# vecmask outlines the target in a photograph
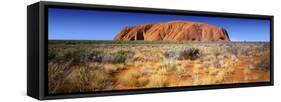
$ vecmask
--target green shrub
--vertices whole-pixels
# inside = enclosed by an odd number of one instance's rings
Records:
[[[48,60],[51,60],[55,58],[56,56],[57,55],[55,50],[53,49],[48,49]]]
[[[76,47],[76,49],[72,48],[68,49],[67,48],[66,52],[63,57],[63,60],[72,60],[73,63],[78,63],[83,62],[85,51],[81,49],[77,49]]]
[[[131,57],[134,53],[130,51],[125,51],[121,50],[117,52],[112,54],[113,58],[112,64],[113,63],[124,63],[125,62],[127,58]]]
[[[164,58],[171,59],[176,59],[178,57],[176,52],[174,51],[167,50],[169,51],[165,51],[163,55],[166,57]]]
[[[102,57],[104,54],[100,51],[92,50],[87,57],[87,59],[91,60],[89,61],[102,62]]]
[[[103,54],[101,51],[93,50],[91,50],[87,48],[78,47],[76,48],[69,48],[65,49],[62,51],[60,52],[63,53],[59,56],[63,57],[60,59],[64,61],[71,60],[73,60],[73,63],[81,63],[90,61],[101,62],[101,60],[100,56],[104,55]]]
[[[193,60],[194,60],[198,58],[199,58],[200,54],[200,53],[199,49],[195,48],[184,48],[186,49],[182,49],[179,53],[179,59],[184,60],[188,59]]]

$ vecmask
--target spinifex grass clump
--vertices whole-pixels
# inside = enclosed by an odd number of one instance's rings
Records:
[[[160,70],[161,69],[164,69],[165,71],[170,73],[171,72],[175,72],[173,71],[177,70],[177,66],[176,66],[175,62],[171,61],[165,61],[163,62],[159,65]]]
[[[164,52],[164,54],[165,58],[170,59],[174,59],[178,57],[176,52],[174,51],[168,51]]]
[[[48,60],[51,60],[56,57],[56,52],[54,48],[53,49],[49,48],[48,51]]]
[[[80,48],[76,48],[74,49],[75,48],[68,50],[67,51],[63,56],[63,60],[72,60],[73,63],[75,63],[79,64],[91,61],[100,62],[101,59],[100,56],[102,53],[103,52],[92,50]]]
[[[189,60],[194,60],[198,58],[199,58],[200,54],[199,49],[195,48],[186,48],[182,49],[179,53],[179,59],[182,60],[191,59]]]
[[[125,62],[127,58],[131,57],[135,54],[133,52],[129,51],[119,50],[121,51],[118,51],[112,54],[111,56],[113,56],[112,64],[113,63],[124,63]]]

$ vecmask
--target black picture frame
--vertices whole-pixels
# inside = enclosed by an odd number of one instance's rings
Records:
[[[274,59],[273,46],[274,20],[274,16],[270,15],[239,14],[235,13],[208,12],[202,11],[175,10],[173,9],[161,9],[151,8],[131,7],[120,6],[104,5],[83,4],[75,3],[69,3],[55,2],[42,1],[29,5],[27,8],[27,36],[28,34],[27,41],[28,45],[27,46],[27,95],[35,98],[41,100],[53,99],[70,98],[92,97],[101,96],[119,95],[138,94],[150,93],[169,92],[182,91],[201,90],[212,89],[235,88],[247,87],[266,86],[273,86],[274,82]],[[118,11],[132,12],[155,13],[161,13],[177,15],[190,15],[214,17],[225,17],[251,19],[265,19],[270,20],[270,82],[239,83],[233,84],[209,85],[179,87],[159,88],[141,89],[117,91],[87,92],[83,93],[61,94],[51,95],[47,93],[48,81],[47,73],[47,60],[46,58],[48,46],[48,17],[48,7],[68,8],[75,9],[88,9]]]

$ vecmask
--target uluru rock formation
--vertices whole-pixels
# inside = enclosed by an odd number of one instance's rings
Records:
[[[128,26],[124,28],[115,36],[114,40],[146,40],[151,41],[158,40],[179,41],[230,41],[230,39],[227,32],[224,28],[218,27],[204,23],[197,22],[181,21],[172,21],[168,22],[156,23],[146,24],[142,25]]]

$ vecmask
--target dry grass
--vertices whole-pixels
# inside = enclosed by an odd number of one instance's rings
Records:
[[[161,74],[154,74],[150,76],[149,79],[149,83],[145,86],[148,88],[154,88],[165,87],[169,84],[166,82],[166,78],[165,75]]]
[[[119,83],[126,86],[137,86],[138,84],[138,78],[142,75],[136,71],[126,71],[128,72],[124,73],[124,75],[119,78]]]
[[[93,91],[117,90],[124,89],[149,88],[200,85],[206,85],[230,83],[252,82],[269,81],[269,67],[270,63],[269,56],[269,45],[266,43],[188,43],[152,44],[110,44],[80,43],[72,45],[61,43],[55,43],[49,44],[48,55],[48,92],[52,94],[59,93],[84,92]]]

